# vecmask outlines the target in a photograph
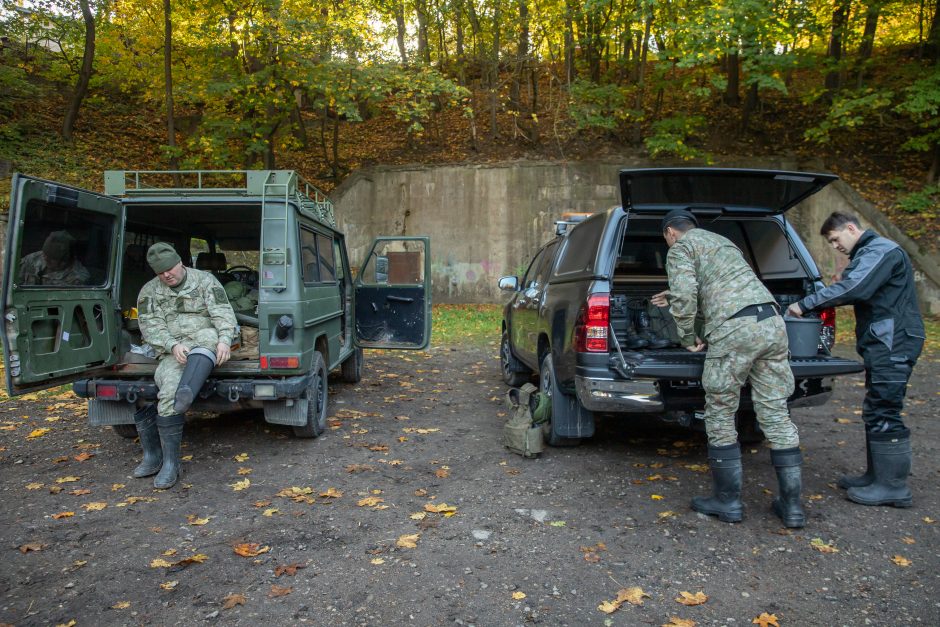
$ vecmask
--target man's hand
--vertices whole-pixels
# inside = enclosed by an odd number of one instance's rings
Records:
[[[222,341],[217,344],[216,355],[217,359],[216,366],[220,366],[230,359],[231,353],[230,346]]]
[[[700,337],[696,336],[695,340],[695,344],[692,346],[687,346],[686,349],[691,352],[699,352],[705,349],[706,345]]]
[[[786,314],[793,317],[802,317],[804,312],[801,308],[798,303],[793,303],[787,308]]]
[[[171,349],[174,357],[179,363],[185,365],[187,361],[187,357],[189,349],[185,347],[182,343],[178,343]]]
[[[668,306],[668,297],[671,293],[667,290],[656,294],[650,298],[650,302],[654,305],[658,307],[664,307]]]

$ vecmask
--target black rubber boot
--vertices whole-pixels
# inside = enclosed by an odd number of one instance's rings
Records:
[[[805,526],[805,513],[800,498],[802,484],[801,478],[802,455],[799,447],[785,449],[771,450],[771,459],[777,475],[779,491],[778,495],[773,502],[773,511],[783,522],[786,528],[801,528]]]
[[[866,432],[867,469],[863,474],[853,476],[847,475],[840,478],[837,483],[840,488],[845,489],[855,487],[862,487],[870,485],[874,480],[874,473],[873,469],[871,448],[870,435]]]
[[[906,482],[910,472],[912,455],[909,429],[892,433],[869,433],[869,441],[874,474],[874,481],[866,486],[848,488],[847,496],[851,501],[865,505],[888,505],[904,508],[912,506],[912,493]]]
[[[174,400],[174,411],[178,414],[183,414],[189,409],[215,365],[216,357],[214,352],[206,348],[198,347],[191,350],[187,356],[187,362],[180,380]]]
[[[625,347],[631,350],[636,350],[649,347],[649,342],[639,336],[632,322],[628,321],[626,326],[625,337]]]
[[[160,489],[168,489],[175,484],[180,474],[180,459],[182,439],[185,417],[181,414],[167,417],[157,416],[156,421],[163,454],[163,465],[154,480],[154,487]]]
[[[134,416],[135,423],[143,451],[143,461],[133,470],[133,476],[138,479],[156,474],[160,469],[163,461],[162,450],[156,421],[157,413],[156,405],[152,403],[137,410]]]
[[[637,333],[641,339],[647,341],[650,348],[657,349],[665,348],[671,346],[671,341],[661,337],[652,331],[650,318],[648,312],[644,310],[639,310],[636,315],[637,327]]]
[[[708,446],[708,453],[714,487],[712,497],[693,497],[691,506],[694,511],[710,515],[717,515],[722,522],[740,522],[743,518],[743,505],[740,498],[741,493],[743,473],[740,448],[738,443],[716,447]]]

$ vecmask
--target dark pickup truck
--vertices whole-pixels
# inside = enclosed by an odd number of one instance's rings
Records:
[[[675,208],[691,210],[703,227],[735,241],[754,270],[783,308],[823,286],[819,271],[795,230],[786,221],[783,213],[837,178],[833,174],[712,168],[625,169],[619,174],[623,206],[597,213],[564,230],[538,251],[521,280],[514,276],[500,278],[499,288],[513,292],[504,310],[500,355],[503,378],[508,385],[519,385],[537,372],[541,388],[553,397],[552,421],[545,427],[549,444],[573,445],[594,434],[594,412],[625,414],[657,414],[661,419],[699,427],[705,400],[700,381],[706,355],[675,346],[629,350],[627,318],[618,314],[625,299],[644,300],[668,287],[665,266],[667,247],[659,228],[662,215]],[[831,394],[834,377],[862,371],[861,363],[830,355],[835,336],[835,310],[823,311],[818,355],[790,359],[797,384],[789,406],[812,406],[824,404]],[[743,389],[738,416],[739,435],[744,441],[760,438],[748,388]]]

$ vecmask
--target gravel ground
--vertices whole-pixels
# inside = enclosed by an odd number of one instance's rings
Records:
[[[793,410],[803,438],[807,528],[784,531],[768,508],[775,482],[768,451],[761,445],[745,447],[745,521],[732,526],[690,511],[689,499],[710,489],[703,435],[649,420],[599,419],[597,435],[576,448],[550,449],[538,459],[527,460],[505,451],[500,440],[505,411],[496,348],[444,348],[418,354],[367,353],[361,385],[331,384],[330,429],[317,440],[298,440],[288,429],[265,424],[257,411],[197,418],[187,425],[183,481],[170,491],[154,491],[150,482],[130,477],[140,455],[136,442],[85,424],[84,405],[69,395],[0,403],[0,548],[0,623],[18,625],[255,624],[470,625],[750,625],[766,612],[781,625],[940,625],[940,497],[938,355],[923,356],[911,384],[907,415],[914,434],[913,509],[867,508],[848,502],[834,479],[863,465],[863,433],[858,410],[863,392],[861,376],[842,379],[832,402],[821,408]],[[702,592],[708,600],[692,607],[678,603],[677,596]],[[633,596],[609,615],[598,606],[617,597]]]

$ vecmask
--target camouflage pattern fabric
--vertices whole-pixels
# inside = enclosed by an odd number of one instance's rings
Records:
[[[36,251],[25,256],[20,263],[18,283],[22,285],[90,285],[90,273],[78,260],[74,260],[71,264],[64,268],[56,270],[50,270],[42,251]]]
[[[735,414],[739,404],[740,390],[749,378],[752,389],[752,400],[758,421],[773,450],[798,447],[799,443],[797,428],[790,419],[786,401],[794,389],[794,380],[788,359],[788,343],[784,321],[779,315],[759,321],[753,315],[728,320],[710,334],[702,382],[706,397],[705,424],[710,447],[721,446],[736,443],[738,439],[735,423]]]
[[[138,298],[138,319],[143,338],[160,353],[160,363],[155,374],[155,380],[158,387],[158,413],[162,416],[174,416],[173,407],[176,390],[184,367],[171,354],[174,345],[181,343],[190,350],[198,346],[214,351],[218,343],[222,342],[231,345],[236,325],[234,312],[220,283],[212,274],[191,268],[186,268],[186,276],[181,286],[174,288],[164,285],[157,276],[143,287]]]
[[[705,318],[704,339],[708,340],[711,333],[737,312],[748,305],[774,302],[774,298],[756,276],[734,243],[722,236],[699,228],[690,230],[668,250],[666,262],[670,295],[670,312],[675,319],[681,344],[685,346],[694,346],[695,332],[695,317],[698,312]]]

